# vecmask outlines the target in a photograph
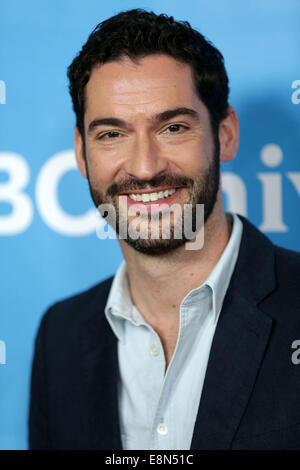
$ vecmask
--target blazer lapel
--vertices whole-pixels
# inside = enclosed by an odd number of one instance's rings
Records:
[[[274,268],[274,255],[273,246],[269,240],[244,218],[240,216],[243,222],[243,232],[238,259],[223,305],[213,340],[191,445],[191,449],[229,449],[232,441],[240,423],[256,381],[272,327],[272,319],[263,312],[258,306],[262,299],[276,287]]]
[[[122,449],[119,424],[118,401],[118,381],[119,375],[117,351],[117,340],[112,331],[105,317],[104,310],[105,305],[111,283],[111,281],[104,291],[99,292],[95,301],[91,307],[92,315],[86,324],[82,334],[82,349],[83,383],[84,389],[83,394],[84,424],[84,440],[87,449],[102,449],[107,450]]]
[[[270,332],[272,320],[264,315],[254,306],[250,304],[238,294],[232,295],[232,292],[226,299],[216,330],[212,345],[193,437],[191,449],[228,449],[240,422],[254,385],[264,353]]]

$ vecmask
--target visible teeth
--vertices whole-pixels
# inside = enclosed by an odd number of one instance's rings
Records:
[[[129,196],[132,200],[136,201],[149,202],[149,201],[153,202],[159,199],[163,199],[175,193],[176,189],[170,189],[168,190],[151,193],[137,194],[130,194]]]
[[[150,195],[148,194],[142,194],[142,201],[145,202],[149,202],[150,198]]]
[[[150,199],[151,201],[155,201],[159,198],[158,197],[157,193],[151,193],[150,195]]]

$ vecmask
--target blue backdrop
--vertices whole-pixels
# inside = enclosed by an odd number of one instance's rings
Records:
[[[27,421],[30,373],[34,338],[42,314],[52,302],[84,289],[114,273],[121,259],[121,251],[116,240],[99,240],[94,231],[95,217],[86,182],[75,168],[72,147],[74,119],[67,88],[66,69],[97,23],[122,10],[139,7],[173,15],[177,19],[188,20],[214,43],[223,53],[231,84],[231,103],[236,109],[240,118],[241,140],[238,153],[234,161],[223,165],[223,191],[226,208],[244,214],[276,243],[300,251],[300,164],[299,160],[300,138],[300,71],[299,67],[300,33],[300,0],[255,0],[243,3],[238,0],[182,1],[145,0],[141,2],[114,0],[107,2],[96,0],[0,0],[0,250],[1,255],[0,336],[0,449],[25,449],[27,445]]]

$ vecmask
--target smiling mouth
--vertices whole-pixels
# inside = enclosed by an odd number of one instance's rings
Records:
[[[139,202],[143,203],[160,201],[168,198],[177,192],[179,190],[184,188],[180,187],[172,187],[174,188],[162,189],[158,190],[160,191],[155,191],[147,190],[144,192],[140,191],[120,194],[120,196],[126,196],[131,200],[134,202]]]
[[[134,193],[128,194],[128,197],[134,201],[141,202],[154,202],[158,200],[162,200],[167,198],[172,195],[176,192],[176,188],[171,188],[173,189],[169,189],[162,191],[147,193]]]

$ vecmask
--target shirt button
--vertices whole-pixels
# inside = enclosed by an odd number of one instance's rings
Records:
[[[159,423],[156,429],[158,434],[163,435],[167,434],[168,433],[168,429],[165,423]]]
[[[150,349],[151,353],[153,356],[157,356],[159,353],[159,348],[156,344],[152,344]]]

